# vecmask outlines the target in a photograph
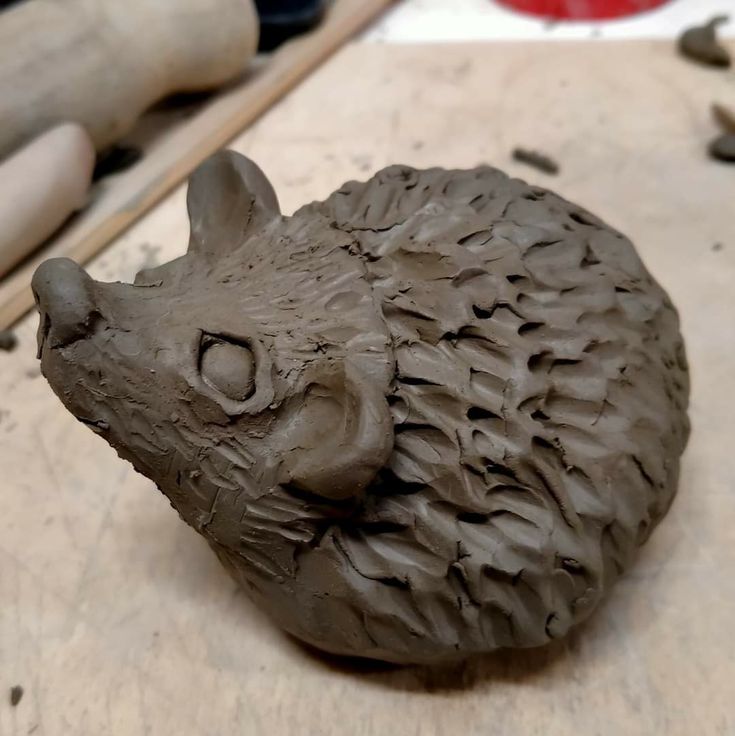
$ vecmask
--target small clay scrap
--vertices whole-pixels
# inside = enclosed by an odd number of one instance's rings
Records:
[[[23,696],[24,692],[23,686],[16,685],[11,688],[10,693],[10,703],[12,707],[16,707],[20,702]]]
[[[531,166],[544,173],[552,175],[558,174],[559,170],[559,166],[557,162],[547,155],[540,152],[523,148],[515,148],[512,155],[514,160]]]
[[[4,351],[9,352],[13,350],[17,347],[17,337],[12,331],[8,330],[2,330],[0,333],[0,351]]]
[[[158,485],[184,520],[205,538],[224,566],[273,620],[293,635],[328,652],[403,663],[447,661],[504,647],[535,647],[564,635],[594,610],[669,509],[676,491],[680,457],[689,435],[687,363],[675,308],[625,237],[574,203],[486,166],[464,171],[390,166],[365,182],[349,181],[327,198],[284,217],[270,183],[255,164],[233,152],[219,152],[193,173],[187,197],[191,228],[188,255],[138,274],[134,284],[97,282],[67,258],[42,263],[32,282],[40,314],[38,349],[43,373],[67,409]]]
[[[712,106],[712,113],[715,120],[724,132],[735,133],[735,111],[719,103],[714,103]]]
[[[710,143],[708,151],[711,157],[719,161],[727,163],[735,163],[735,134],[730,133],[726,133],[717,137]]]
[[[684,31],[680,37],[678,44],[680,53],[687,58],[708,66],[725,68],[731,66],[731,57],[728,49],[719,43],[716,35],[717,27],[729,21],[728,16],[716,16],[704,25],[690,28]]]
[[[731,163],[735,162],[735,113],[725,106],[715,103],[712,107],[713,116],[724,132],[711,142],[708,149],[709,155],[716,160],[727,163]]]

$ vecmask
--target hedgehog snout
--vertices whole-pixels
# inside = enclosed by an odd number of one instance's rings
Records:
[[[89,334],[99,313],[95,300],[93,279],[77,264],[68,258],[54,258],[46,261],[39,266],[32,279],[32,288],[35,300],[40,313],[40,321],[38,333],[38,348],[39,358],[46,341],[51,348],[63,347]]]

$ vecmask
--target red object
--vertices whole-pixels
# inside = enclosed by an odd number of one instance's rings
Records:
[[[502,5],[526,13],[547,18],[574,20],[612,19],[632,15],[659,7],[665,4],[669,0],[497,0]]]

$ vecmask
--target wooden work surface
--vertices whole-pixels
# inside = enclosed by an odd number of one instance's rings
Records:
[[[390,162],[465,167],[489,161],[579,201],[628,233],[681,310],[693,375],[692,436],[685,456],[679,496],[670,513],[600,611],[572,637],[540,650],[492,656],[447,670],[341,667],[314,657],[270,626],[229,579],[203,541],[183,524],[156,490],[62,408],[38,372],[34,354],[35,316],[20,323],[18,350],[0,356],[0,689],[21,683],[26,693],[17,708],[0,699],[0,735],[55,734],[189,735],[284,734],[543,736],[734,734],[735,730],[735,452],[735,168],[708,161],[703,150],[715,131],[707,110],[713,99],[735,105],[735,74],[697,68],[678,59],[668,44],[632,43],[427,46],[350,45],[233,144],[268,171],[287,211]],[[129,280],[137,270],[181,253],[188,236],[182,187],[123,236],[92,265],[93,276]],[[511,163],[510,151],[515,144],[537,147],[559,158],[563,173],[554,178]]]

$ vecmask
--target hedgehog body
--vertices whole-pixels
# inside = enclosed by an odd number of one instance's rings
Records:
[[[59,263],[41,269],[33,282],[43,317],[39,343],[44,373],[67,406],[159,486],[186,521],[206,537],[222,562],[284,629],[330,652],[402,662],[431,662],[507,647],[537,646],[562,635],[591,612],[668,509],[676,489],[679,459],[687,440],[687,366],[675,310],[626,238],[574,204],[485,166],[468,172],[390,166],[365,183],[350,182],[326,199],[283,218],[263,174],[245,159],[222,153],[196,174],[189,190],[192,242],[188,256],[139,276],[137,286],[97,284],[80,275],[59,276]],[[64,311],[58,282],[79,279],[81,297]]]

